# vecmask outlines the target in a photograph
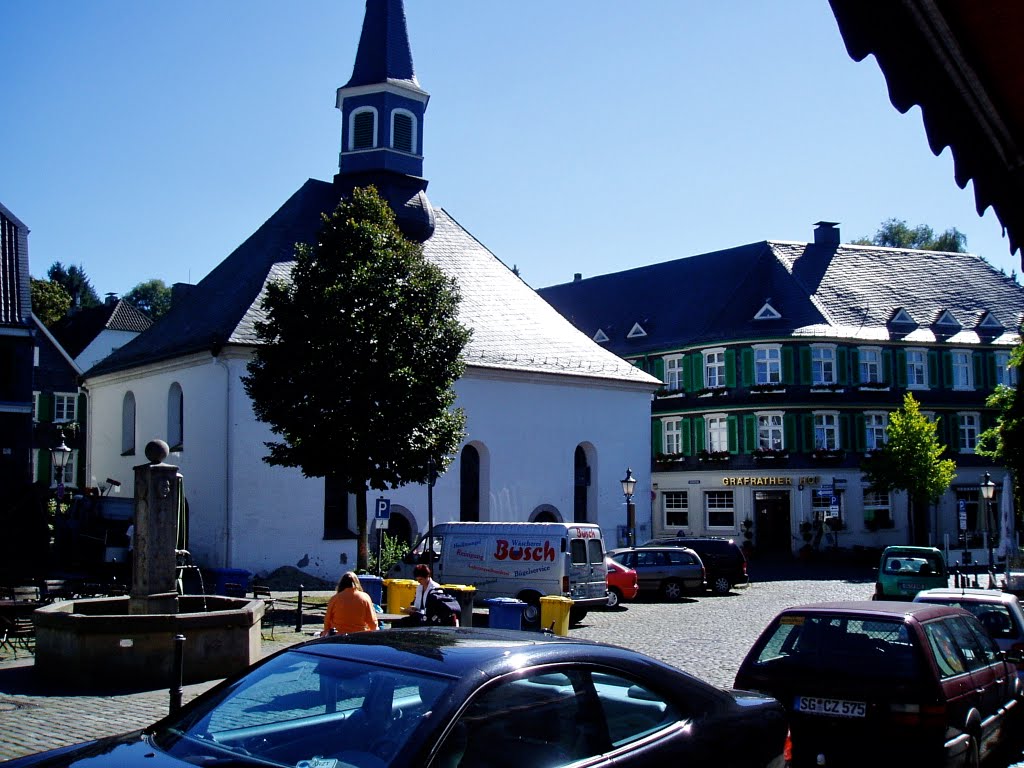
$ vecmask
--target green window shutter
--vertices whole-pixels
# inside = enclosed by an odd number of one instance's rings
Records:
[[[689,359],[690,363],[688,367],[690,374],[689,391],[696,391],[702,389],[704,385],[703,358],[703,354],[699,352],[689,355]]]
[[[630,361],[633,366],[638,368],[645,371],[645,368],[643,360],[638,358]]]
[[[40,392],[39,399],[38,414],[40,423],[52,423],[54,419],[54,398],[51,392]]]
[[[986,367],[988,372],[988,388],[994,388],[998,380],[997,375],[997,359],[994,352],[987,352],[985,356],[987,363]],[[979,388],[981,385],[979,382],[978,384]]]
[[[48,488],[53,481],[53,472],[51,455],[48,450],[39,449],[38,470],[38,476],[36,479],[45,483]]]
[[[739,451],[739,440],[738,436],[739,422],[739,418],[735,415],[727,415],[728,445],[728,449],[731,454],[737,454]]]
[[[810,384],[812,380],[811,373],[811,351],[809,347],[804,346],[800,348],[800,376],[799,383],[806,385]]]
[[[863,452],[866,450],[866,422],[863,414],[857,414],[854,419],[854,431],[852,443],[854,451]]]
[[[689,418],[682,418],[680,421],[680,444],[681,452],[687,455],[693,455],[691,440],[691,428],[692,420]]]
[[[803,451],[809,453],[814,449],[815,442],[814,439],[814,422],[812,414],[805,414],[802,416],[803,436]]]
[[[745,387],[750,387],[754,382],[754,359],[753,350],[749,348],[744,348],[741,352],[741,384]]]
[[[661,420],[656,418],[652,420],[651,438],[652,440],[652,456],[663,452],[662,429],[662,424]]]
[[[851,384],[863,383],[860,377],[860,352],[858,348],[854,348],[849,351],[850,367],[851,365],[850,380]]]
[[[952,359],[951,352],[947,350],[942,352],[941,366],[942,374],[941,381],[939,377],[939,352],[936,350],[929,350],[927,354],[928,362],[929,388],[946,388],[950,386],[952,382]]]
[[[734,349],[727,349],[725,352],[726,386],[733,389],[736,385],[737,376],[736,375],[736,353]]]
[[[893,354],[892,350],[883,350],[882,355],[882,364],[883,368],[882,372],[883,382],[891,385],[893,382]],[[904,362],[904,376],[905,374],[905,360]]]
[[[794,352],[792,347],[787,346],[782,348],[781,353],[782,376],[783,384],[791,385],[795,383],[794,374]]]
[[[896,362],[895,383],[900,387],[906,387],[907,383],[907,358],[905,350],[901,349],[896,351]]]
[[[975,389],[981,389],[985,388],[985,365],[984,354],[980,352],[976,352],[972,354],[972,360],[974,376],[974,383]]]
[[[838,347],[836,351],[837,369],[837,380],[839,384],[848,384],[851,380],[848,374],[849,356],[849,350],[845,347]]]
[[[658,357],[653,360],[651,366],[651,373],[664,383],[665,381],[665,363],[664,358]]]
[[[693,454],[706,449],[706,425],[703,417],[695,417],[693,420]]]
[[[753,414],[746,414],[743,416],[744,426],[744,442],[743,453],[751,453],[757,445],[757,427],[756,416]]]
[[[783,424],[785,447],[787,451],[793,452],[798,450],[796,443],[797,435],[796,416],[793,414],[785,414],[783,417]]]
[[[692,381],[692,375],[691,368],[693,355],[684,355],[680,362],[680,386],[683,391],[688,392],[693,390]]]
[[[840,448],[844,450],[852,450],[854,445],[851,432],[851,420],[849,414],[841,414],[839,418],[839,439],[838,443]]]

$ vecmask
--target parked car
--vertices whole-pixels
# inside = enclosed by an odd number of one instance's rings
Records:
[[[862,601],[796,605],[779,613],[753,645],[737,671],[735,686],[771,694],[787,707],[791,731],[792,766],[895,765],[977,765],[1004,743],[1021,711],[1021,684],[1013,667],[972,613],[952,606],[905,602]]]
[[[98,768],[132,766],[288,766],[349,768],[482,766],[516,768],[582,763],[621,767],[661,765],[760,767],[781,766],[787,733],[784,708],[763,694],[719,689],[672,666],[624,648],[540,633],[492,629],[443,627],[399,629],[338,635],[290,647],[192,700],[183,708],[146,729],[8,762],[11,768],[41,765]]]
[[[736,586],[749,586],[748,561],[740,546],[732,539],[721,537],[677,537],[652,540],[639,546],[643,548],[653,547],[674,546],[687,547],[697,552],[705,568],[707,587],[716,594],[726,594]]]
[[[967,610],[974,614],[1002,651],[1024,653],[1024,612],[1016,595],[996,590],[969,588],[936,588],[919,592],[913,601],[949,605]],[[1019,667],[1018,675],[1024,677],[1024,667]]]
[[[904,546],[887,546],[883,551],[880,561],[873,600],[911,600],[919,591],[932,588],[945,587],[949,586],[949,574],[942,551],[936,548],[926,547]]]
[[[685,594],[697,594],[704,588],[705,570],[699,555],[691,549],[679,547],[645,548],[621,548],[608,551],[611,558],[622,565],[636,571],[641,592],[660,594],[665,600],[674,601],[681,599]]]
[[[635,599],[639,591],[638,577],[636,571],[626,567],[609,557],[605,559],[608,571],[607,577],[608,593],[607,608],[617,608],[622,601]]]

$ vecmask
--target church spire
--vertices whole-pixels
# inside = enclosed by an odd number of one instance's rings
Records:
[[[433,233],[433,213],[425,193],[427,182],[422,177],[424,115],[429,98],[416,79],[402,0],[366,0],[366,8],[352,76],[346,84],[337,90],[336,105],[342,113],[342,144],[336,181],[344,193],[354,187],[373,184],[394,209],[401,227],[408,237],[423,241]]]

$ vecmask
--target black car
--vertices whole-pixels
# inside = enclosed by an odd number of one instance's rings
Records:
[[[706,584],[715,594],[725,594],[736,587],[749,585],[749,578],[747,568],[747,559],[742,550],[732,539],[721,537],[676,537],[653,540],[639,546],[654,547],[676,546],[689,548],[698,554],[706,570]]]
[[[384,630],[333,636],[290,647],[204,693],[174,714],[144,730],[10,761],[9,767],[46,766],[170,768],[174,766],[277,766],[297,768],[379,768],[383,766],[529,768],[574,764],[608,767],[668,765],[753,767],[781,765],[788,732],[783,706],[763,694],[720,689],[664,663],[623,648],[536,632],[471,628],[439,627]]]

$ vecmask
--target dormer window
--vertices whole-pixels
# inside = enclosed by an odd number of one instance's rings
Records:
[[[412,113],[405,110],[396,109],[392,113],[391,145],[393,149],[410,154],[416,154],[416,120]]]
[[[913,319],[905,309],[899,308],[893,316],[890,321],[891,324],[902,325],[917,325],[916,321]]]
[[[783,316],[767,301],[755,315],[753,320],[770,320],[779,319]]]
[[[367,107],[353,112],[350,119],[349,150],[362,150],[371,149],[377,146],[377,114],[375,109]]]
[[[933,324],[936,329],[942,328],[945,333],[953,332],[954,333],[960,329],[961,325],[948,310],[944,310]]]
[[[627,338],[637,338],[646,337],[647,333],[639,323],[635,323],[627,335]]]

